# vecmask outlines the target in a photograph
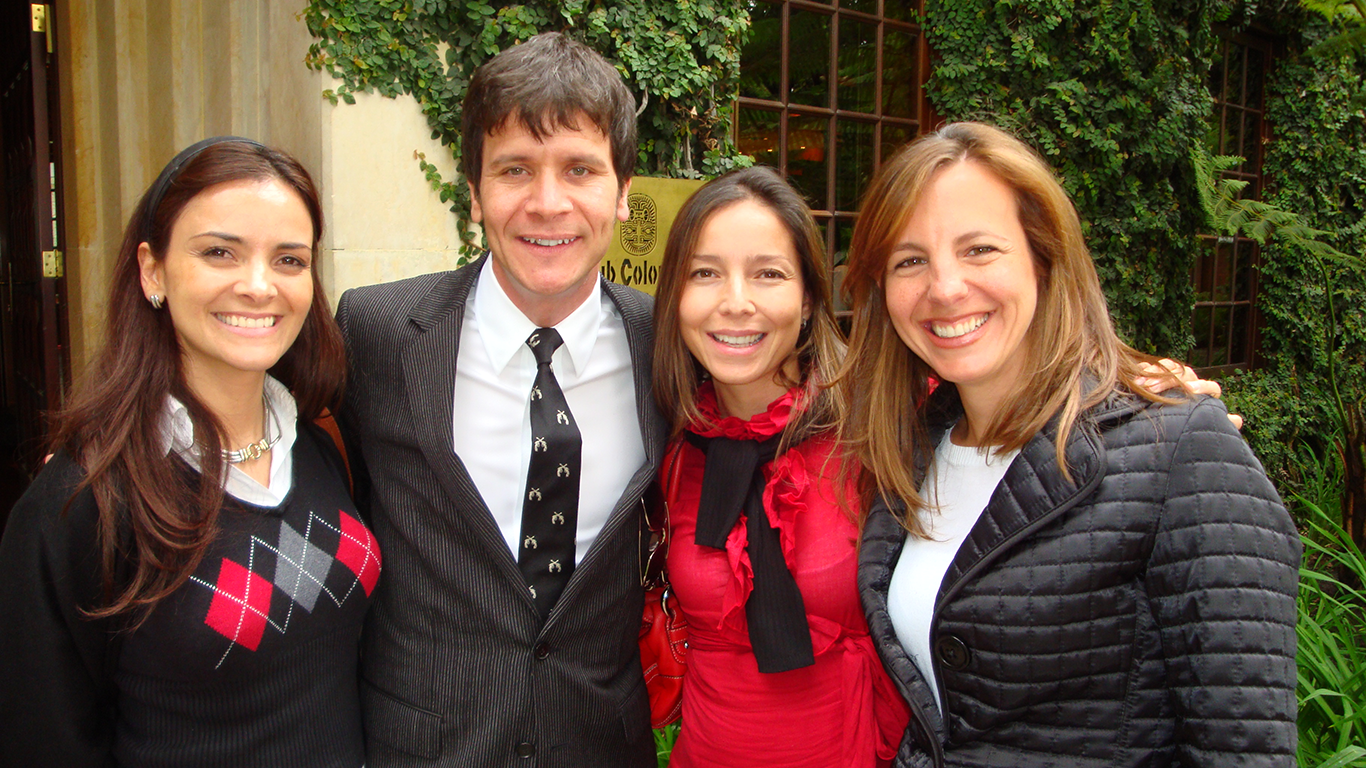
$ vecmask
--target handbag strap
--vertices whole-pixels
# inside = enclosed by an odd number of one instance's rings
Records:
[[[681,483],[682,467],[680,460],[684,442],[683,440],[675,440],[670,445],[666,458],[666,479],[664,491],[664,501],[666,508],[664,524],[668,525],[668,508],[676,505]]]
[[[659,587],[668,588],[668,581],[662,565],[668,554],[670,517],[669,510],[677,501],[682,472],[681,456],[683,440],[675,440],[666,448],[664,480],[654,485],[655,492],[647,495],[653,503],[648,503],[644,497],[641,501],[644,508],[641,525],[642,551],[641,583],[648,589]],[[655,558],[659,558],[660,567],[656,579],[649,578],[649,564],[656,562]],[[645,543],[647,533],[649,544]],[[663,515],[657,514],[662,509]]]

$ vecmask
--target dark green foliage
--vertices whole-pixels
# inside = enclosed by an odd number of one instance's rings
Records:
[[[742,0],[683,0],[665,3],[648,0],[529,0],[519,3],[484,0],[311,0],[302,14],[317,41],[310,49],[307,64],[337,77],[343,84],[323,96],[353,104],[354,92],[374,91],[390,97],[407,92],[418,100],[432,128],[432,136],[460,155],[459,108],[473,71],[493,54],[542,31],[559,30],[593,47],[616,65],[644,109],[639,119],[641,145],[636,173],[689,178],[715,175],[750,161],[737,153],[729,135],[730,113],[739,71],[739,49],[748,25],[747,4]],[[468,219],[468,192],[463,180],[443,180],[436,166],[419,157],[420,170],[463,222]],[[473,235],[461,228],[466,252],[473,246]]]
[[[1236,378],[1229,387],[1230,405],[1249,415],[1249,441],[1283,488],[1298,481],[1296,465],[1288,461],[1287,448],[1302,440],[1321,453],[1362,450],[1360,420],[1366,401],[1366,273],[1361,260],[1366,249],[1366,118],[1359,100],[1366,87],[1366,56],[1357,51],[1330,57],[1301,54],[1336,31],[1324,21],[1312,16],[1303,25],[1286,30],[1289,48],[1269,82],[1268,118],[1276,128],[1276,140],[1268,145],[1264,168],[1272,185],[1266,201],[1298,213],[1306,225],[1333,233],[1325,239],[1348,259],[1326,257],[1299,243],[1274,238],[1263,250],[1259,305],[1263,316],[1262,347],[1267,369]],[[1344,435],[1345,444],[1332,438]]]
[[[947,120],[979,119],[1007,127],[1040,151],[1059,174],[1087,226],[1087,236],[1121,336],[1139,349],[1180,356],[1191,346],[1190,311],[1193,301],[1190,277],[1203,221],[1197,206],[1190,152],[1204,138],[1212,104],[1205,85],[1214,20],[1230,13],[1217,3],[1180,0],[1117,0],[1113,2],[1073,2],[1066,0],[927,0],[925,27],[931,45],[941,57],[929,85],[930,99]]]
[[[1303,528],[1304,562],[1300,574],[1297,632],[1298,647],[1299,765],[1308,768],[1366,766],[1366,711],[1360,704],[1366,700],[1366,591],[1366,557],[1339,524],[1340,487],[1344,479],[1342,463],[1335,458],[1320,459],[1308,452],[1300,466],[1303,490],[1290,501]]]
[[[1345,39],[1341,10],[1332,23],[1291,1],[1163,0],[926,0],[925,31],[939,58],[927,90],[938,111],[948,120],[979,119],[1007,127],[1039,150],[1057,171],[1081,214],[1117,327],[1128,342],[1143,350],[1182,357],[1190,345],[1191,272],[1201,233],[1231,228],[1266,243],[1259,287],[1265,369],[1232,378],[1225,389],[1232,408],[1249,416],[1247,435],[1282,490],[1289,493],[1298,477],[1290,451],[1301,441],[1332,451],[1332,434],[1347,434],[1347,450],[1358,450],[1366,381],[1366,280],[1359,262],[1366,240],[1366,124],[1363,116],[1366,64],[1359,49],[1306,56],[1326,39]],[[1267,204],[1215,205],[1202,184],[1220,161],[1207,155],[1205,144],[1212,113],[1206,81],[1215,50],[1215,26],[1240,29],[1256,21],[1283,35],[1287,47],[1268,84],[1268,121],[1276,130],[1264,160]],[[1355,6],[1355,0],[1317,0],[1317,5]]]
[[[668,768],[671,754],[680,732],[681,724],[677,722],[666,726],[662,729],[658,729],[653,732],[657,753],[657,762],[658,768]]]
[[[1341,21],[1342,25],[1341,31],[1316,43],[1308,52],[1312,55],[1327,56],[1338,56],[1356,51],[1366,50],[1366,23],[1366,0],[1302,0],[1302,4],[1305,8],[1317,12],[1330,21]],[[1358,94],[1358,102],[1362,101],[1362,94]]]

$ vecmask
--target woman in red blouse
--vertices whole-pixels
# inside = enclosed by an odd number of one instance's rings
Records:
[[[824,388],[841,362],[844,348],[833,316],[827,265],[816,226],[803,200],[771,169],[756,167],[733,172],[708,183],[685,204],[671,230],[656,297],[655,395],[675,433],[662,474],[669,479],[677,461],[678,488],[665,488],[673,503],[667,570],[689,628],[688,670],[683,689],[683,730],[672,754],[674,766],[887,766],[908,719],[907,708],[884,672],[867,630],[856,587],[857,501],[842,472],[832,432],[838,411],[831,390]]]

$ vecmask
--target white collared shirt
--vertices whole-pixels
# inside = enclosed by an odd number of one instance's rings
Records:
[[[512,303],[493,273],[491,257],[485,263],[465,307],[454,391],[454,448],[487,505],[515,558],[521,529],[522,507],[532,443],[528,397],[536,375],[536,361],[525,341],[537,327]],[[618,309],[595,280],[591,296],[555,327],[565,342],[552,357],[553,370],[582,434],[582,458],[575,562],[582,560],[645,457],[636,405],[635,386],[625,326]]]
[[[229,464],[225,476],[224,491],[240,501],[260,507],[275,507],[282,503],[292,487],[292,448],[296,438],[297,404],[285,386],[267,374],[264,388],[265,396],[276,417],[269,421],[271,433],[278,427],[281,437],[270,452],[269,487],[263,485],[235,466]],[[174,449],[193,469],[200,469],[199,453],[193,438],[193,430],[186,407],[176,397],[168,396],[161,426],[162,441],[167,455]]]

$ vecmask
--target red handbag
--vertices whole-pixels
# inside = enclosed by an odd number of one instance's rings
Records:
[[[667,458],[667,481],[655,504],[646,504],[642,540],[647,529],[649,536],[648,543],[642,541],[641,579],[646,591],[639,641],[642,666],[650,703],[652,728],[661,728],[680,719],[683,678],[686,671],[687,641],[687,625],[678,608],[677,598],[670,589],[664,568],[669,542],[669,507],[676,497],[680,474],[678,459],[682,446],[681,441],[675,443]]]

